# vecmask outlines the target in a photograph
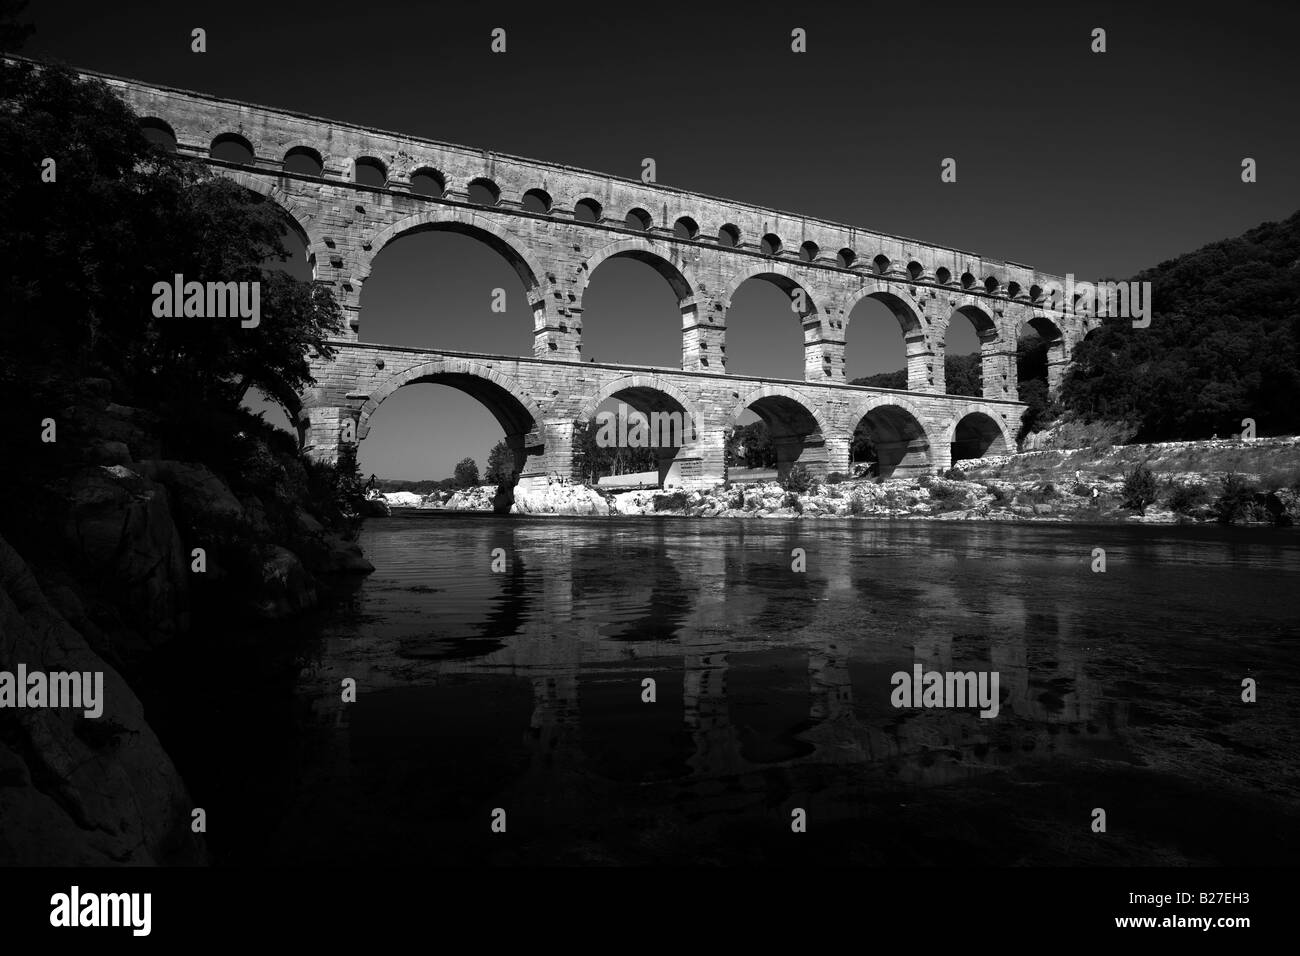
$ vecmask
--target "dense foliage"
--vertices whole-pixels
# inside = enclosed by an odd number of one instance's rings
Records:
[[[658,457],[654,449],[645,447],[603,446],[596,441],[602,426],[593,418],[583,426],[575,429],[573,439],[577,472],[586,483],[594,484],[602,477],[656,471],[658,467]]]
[[[285,215],[269,200],[149,143],[130,109],[102,82],[82,79],[64,68],[18,63],[0,65],[0,261],[0,395],[13,420],[15,453],[0,456],[0,483],[19,493],[37,494],[79,451],[77,441],[45,445],[38,440],[43,419],[66,422],[84,402],[83,381],[107,380],[112,403],[145,411],[161,457],[203,462],[236,485],[251,442],[295,465],[300,484],[351,497],[358,491],[354,462],[344,459],[339,475],[312,481],[296,462],[297,451],[270,445],[257,419],[239,407],[249,386],[289,398],[310,383],[310,355],[332,355],[328,340],[343,330],[341,311],[326,286],[295,280],[274,265],[285,258]],[[179,274],[187,281],[258,283],[260,317],[256,327],[244,327],[238,318],[168,318],[155,316],[155,285]],[[346,501],[319,502],[322,512],[350,512]]]
[[[1259,435],[1290,434],[1300,430],[1300,405],[1294,398],[1300,390],[1300,216],[1299,212],[1283,222],[1267,222],[1237,238],[1219,241],[1138,274],[1133,281],[1150,281],[1153,311],[1149,328],[1133,328],[1128,319],[1108,320],[1077,348],[1061,396],[1066,408],[1089,420],[1123,421],[1136,425],[1138,441],[1185,440],[1241,434],[1243,418],[1254,418]]]

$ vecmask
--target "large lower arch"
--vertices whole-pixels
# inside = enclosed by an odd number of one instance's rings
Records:
[[[527,469],[529,459],[540,460],[544,453],[542,414],[535,402],[510,378],[490,366],[471,360],[450,357],[421,364],[393,374],[372,390],[359,412],[356,425],[357,441],[363,440],[369,434],[371,417],[388,397],[405,385],[427,382],[451,386],[475,398],[489,410],[503,429],[505,440],[514,457],[513,479],[517,480]],[[509,511],[510,496],[502,496],[497,503],[497,511]]]
[[[698,406],[679,388],[654,375],[634,374],[620,377],[605,384],[586,401],[575,418],[575,427],[585,428],[596,416],[601,405],[613,399],[646,416],[651,447],[657,462],[658,482],[661,487],[674,487],[682,484],[682,465],[684,460],[697,458],[696,445],[700,438],[703,421]]]
[[[907,387],[909,391],[942,393],[944,389],[943,364],[941,358],[937,359],[935,347],[924,320],[920,302],[901,285],[882,281],[868,281],[845,300],[841,310],[844,317],[846,349],[849,324],[854,307],[866,298],[878,301],[888,308],[898,323],[905,345],[907,372]]]
[[[960,460],[976,459],[987,456],[1011,454],[1015,449],[1015,440],[1010,428],[1000,412],[991,406],[980,404],[972,404],[965,407],[960,415],[954,417],[945,432],[945,444],[950,450],[950,460],[953,465]]]
[[[762,385],[741,396],[728,418],[728,428],[734,428],[745,411],[753,411],[764,423],[776,452],[778,480],[784,480],[796,464],[803,465],[812,477],[825,478],[830,468],[827,438],[829,433],[821,412],[795,389],[780,385]]]
[[[385,399],[402,386],[418,382],[430,382],[452,385],[481,401],[497,419],[507,434],[526,434],[537,430],[542,420],[541,411],[531,397],[510,378],[491,366],[470,359],[448,357],[418,365],[390,375],[372,390],[360,410],[357,422],[357,438],[364,439],[368,433],[370,418]]]
[[[924,417],[917,406],[903,398],[892,396],[875,396],[855,406],[850,419],[856,429],[861,425],[874,447],[874,469],[876,477],[882,478],[915,476],[930,473],[936,466],[932,439],[924,424]]]
[[[420,231],[445,231],[465,235],[483,242],[503,257],[519,277],[524,288],[534,317],[534,332],[540,341],[547,324],[547,303],[541,279],[547,273],[529,251],[516,245],[509,233],[492,220],[467,209],[440,205],[407,216],[381,230],[369,240],[370,247],[358,264],[356,279],[361,285],[370,276],[375,258],[388,243],[405,234]]]

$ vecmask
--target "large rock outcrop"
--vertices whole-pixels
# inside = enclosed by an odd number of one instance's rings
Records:
[[[192,864],[206,862],[203,844],[190,830],[192,804],[177,771],[144,718],[142,704],[116,670],[91,650],[86,640],[49,601],[21,557],[0,538],[0,669],[14,673],[21,662],[28,670],[98,672],[103,673],[103,713],[98,718],[86,718],[81,710],[45,708],[0,708],[0,865]]]
[[[106,465],[83,468],[68,479],[61,490],[66,506],[61,528],[65,541],[81,557],[79,572],[89,578],[99,593],[111,595],[115,606],[126,610],[126,622],[144,643],[157,644],[187,629],[189,622],[188,558],[172,514],[172,505],[166,488],[124,465]]]

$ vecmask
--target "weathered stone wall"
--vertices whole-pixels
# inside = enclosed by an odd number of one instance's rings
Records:
[[[724,437],[747,408],[767,419],[785,467],[800,461],[815,474],[849,470],[849,449],[854,429],[868,415],[881,456],[902,473],[947,469],[958,423],[964,419],[984,432],[988,449],[1011,450],[1024,406],[1013,402],[876,389],[831,382],[775,382],[751,377],[588,363],[354,344],[340,344],[336,358],[317,373],[317,386],[305,394],[308,451],[321,457],[334,457],[341,441],[365,439],[373,415],[385,398],[404,385],[427,380],[453,385],[477,397],[496,415],[512,448],[516,448],[521,480],[573,475],[572,435],[576,425],[590,420],[602,402],[613,397],[642,412],[679,412],[690,418],[696,437],[679,449],[675,457],[682,487],[706,487],[724,480]]]
[[[977,326],[982,342],[986,399],[1016,400],[1014,356],[1018,328],[1027,321],[1058,341],[1053,357],[1053,386],[1073,346],[1090,329],[1090,319],[1045,313],[1039,291],[1061,278],[1018,264],[887,234],[556,164],[479,150],[104,76],[150,124],[171,130],[181,153],[201,159],[282,204],[303,230],[317,277],[333,286],[349,317],[350,339],[364,338],[359,293],[376,257],[389,241],[415,228],[449,229],[477,235],[507,257],[521,277],[534,313],[535,358],[580,359],[583,295],[594,268],[612,256],[634,256],[651,264],[672,283],[682,311],[683,369],[726,372],[725,333],[730,299],[743,281],[761,277],[802,300],[792,302],[792,316],[804,329],[806,380],[844,381],[844,339],[852,307],[866,295],[881,299],[894,311],[907,342],[909,391],[943,393],[943,350],[950,316],[959,308]],[[246,143],[255,157],[251,165],[228,164],[209,157],[213,141],[231,135]],[[288,173],[283,161],[295,149],[320,159],[321,175]],[[436,176],[444,189],[439,199],[412,192],[412,177],[422,172]],[[386,182],[381,188],[355,182],[357,160],[376,163]],[[488,182],[500,197],[492,206],[469,201],[470,185]],[[578,221],[575,209],[586,200],[600,207],[595,222]],[[546,212],[530,211],[523,205],[527,192],[542,196]],[[628,214],[643,213],[645,229],[628,227]],[[733,247],[719,241],[724,229],[738,238]],[[777,236],[779,248],[763,248],[765,236]]]
[[[902,473],[948,467],[954,440],[982,451],[1010,450],[1024,406],[1018,403],[1015,354],[1019,330],[1027,323],[1050,341],[1049,385],[1058,388],[1071,351],[1097,320],[1047,312],[1041,292],[1062,279],[1016,263],[665,186],[104,76],[147,123],[174,136],[178,149],[281,204],[302,231],[316,278],[332,286],[348,317],[349,332],[336,361],[318,364],[318,386],[303,397],[302,423],[309,452],[330,459],[342,443],[364,439],[372,413],[389,393],[409,381],[436,380],[462,389],[486,404],[500,420],[523,480],[573,473],[573,433],[605,398],[618,397],[642,411],[681,411],[697,426],[697,438],[660,463],[662,473],[686,487],[704,487],[722,481],[725,434],[748,407],[769,423],[783,471],[799,461],[815,472],[847,471],[853,427],[868,414],[883,466]],[[477,237],[503,255],[519,275],[534,314],[534,356],[519,358],[362,345],[361,287],[387,242],[422,228],[450,230]],[[582,303],[590,276],[604,261],[621,255],[647,262],[672,285],[682,314],[682,369],[676,371],[582,362]],[[791,320],[803,327],[805,382],[777,382],[727,374],[726,327],[732,296],[750,278],[771,282],[791,298]],[[881,301],[894,313],[907,346],[907,393],[846,386],[843,349],[853,306],[868,296]],[[945,395],[944,346],[951,317],[959,312],[974,324],[982,347],[983,401]],[[233,138],[252,152],[250,164],[213,159],[213,144]],[[293,152],[320,163],[319,175],[287,171],[286,161]],[[380,171],[382,187],[357,183],[358,164]],[[438,183],[437,196],[412,191],[423,175]],[[472,185],[486,185],[495,198],[471,202]]]

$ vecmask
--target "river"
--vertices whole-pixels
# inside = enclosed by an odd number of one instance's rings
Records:
[[[367,521],[360,542],[377,570],[301,631],[283,637],[281,667],[240,684],[232,673],[196,683],[193,700],[219,715],[192,716],[178,762],[210,818],[238,825],[209,839],[218,862],[336,864],[840,863],[845,864],[1291,864],[1298,849],[1300,538],[1291,530],[863,521],[524,518],[418,512]],[[895,706],[893,674],[925,670],[997,673],[999,708],[990,718],[976,708]],[[1243,702],[1243,679],[1256,681],[1257,701]],[[344,702],[344,680],[356,681],[355,702]]]

